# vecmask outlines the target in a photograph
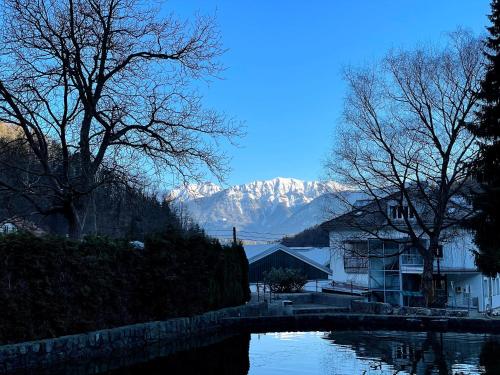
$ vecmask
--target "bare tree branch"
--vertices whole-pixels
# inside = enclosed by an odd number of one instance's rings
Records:
[[[0,121],[20,129],[39,166],[35,173],[44,175],[44,184],[56,198],[53,202],[45,202],[49,211],[60,210],[70,224],[72,235],[77,236],[84,230],[86,198],[108,173],[101,173],[103,169],[113,170],[117,176],[137,174],[159,179],[172,174],[183,179],[200,179],[207,171],[222,180],[227,170],[227,159],[220,151],[219,142],[232,141],[242,135],[241,126],[223,115],[203,107],[200,96],[191,88],[194,81],[215,78],[224,70],[218,60],[223,51],[214,17],[199,17],[192,23],[178,21],[172,16],[159,18],[155,9],[138,0],[40,0],[2,0],[2,47],[0,51]],[[36,193],[25,188],[23,194],[36,201]]]
[[[468,123],[474,121],[479,85],[483,72],[482,42],[463,30],[450,35],[449,44],[442,48],[423,48],[412,51],[391,52],[380,64],[368,69],[348,69],[345,76],[349,87],[344,109],[344,123],[338,133],[339,141],[326,165],[329,177],[365,194],[371,202],[363,208],[351,206],[361,218],[376,215],[384,223],[376,228],[353,216],[351,222],[352,228],[375,238],[390,239],[394,232],[406,235],[424,258],[423,289],[429,299],[432,295],[432,277],[434,253],[449,229],[455,227],[471,216],[471,208],[463,198],[470,184],[470,171],[468,166],[477,154],[474,137],[466,129]],[[394,204],[403,211],[402,217],[393,217],[390,206]],[[427,239],[427,245],[422,245],[422,238]]]

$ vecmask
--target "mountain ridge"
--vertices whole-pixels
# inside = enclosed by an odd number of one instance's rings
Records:
[[[341,199],[337,198],[335,194],[350,194],[348,189],[339,183],[333,182],[308,181],[292,178],[277,177],[269,180],[259,180],[229,187],[225,189],[218,185],[211,183],[190,185],[185,190],[181,188],[175,189],[169,194],[170,199],[176,204],[186,210],[196,222],[210,234],[215,236],[235,226],[239,231],[251,231],[257,233],[272,233],[276,235],[292,235],[312,226],[316,225],[333,216],[332,211],[345,211],[340,208]]]

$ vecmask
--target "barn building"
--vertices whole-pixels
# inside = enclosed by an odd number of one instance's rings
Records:
[[[250,283],[255,283],[263,281],[263,274],[269,271],[273,268],[285,268],[298,269],[306,276],[308,280],[327,280],[332,273],[329,267],[330,257],[330,253],[329,248],[298,248],[290,247],[280,244],[269,244],[265,245],[245,245],[245,251],[249,264],[249,279]]]

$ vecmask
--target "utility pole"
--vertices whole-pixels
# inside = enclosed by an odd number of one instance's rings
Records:
[[[233,226],[233,243],[235,246],[237,241],[236,238],[236,227]]]

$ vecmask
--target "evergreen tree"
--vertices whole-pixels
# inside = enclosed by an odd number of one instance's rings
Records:
[[[485,52],[488,62],[486,74],[482,83],[479,95],[482,104],[479,114],[479,121],[471,127],[471,131],[477,136],[480,143],[480,152],[479,157],[474,167],[478,179],[481,184],[481,190],[473,198],[473,204],[478,213],[470,223],[475,231],[475,242],[480,250],[476,254],[476,261],[479,268],[485,273],[493,276],[500,272],[500,52],[500,0],[492,0],[492,12],[489,18],[493,24],[488,28],[489,34],[486,43],[487,51]]]

